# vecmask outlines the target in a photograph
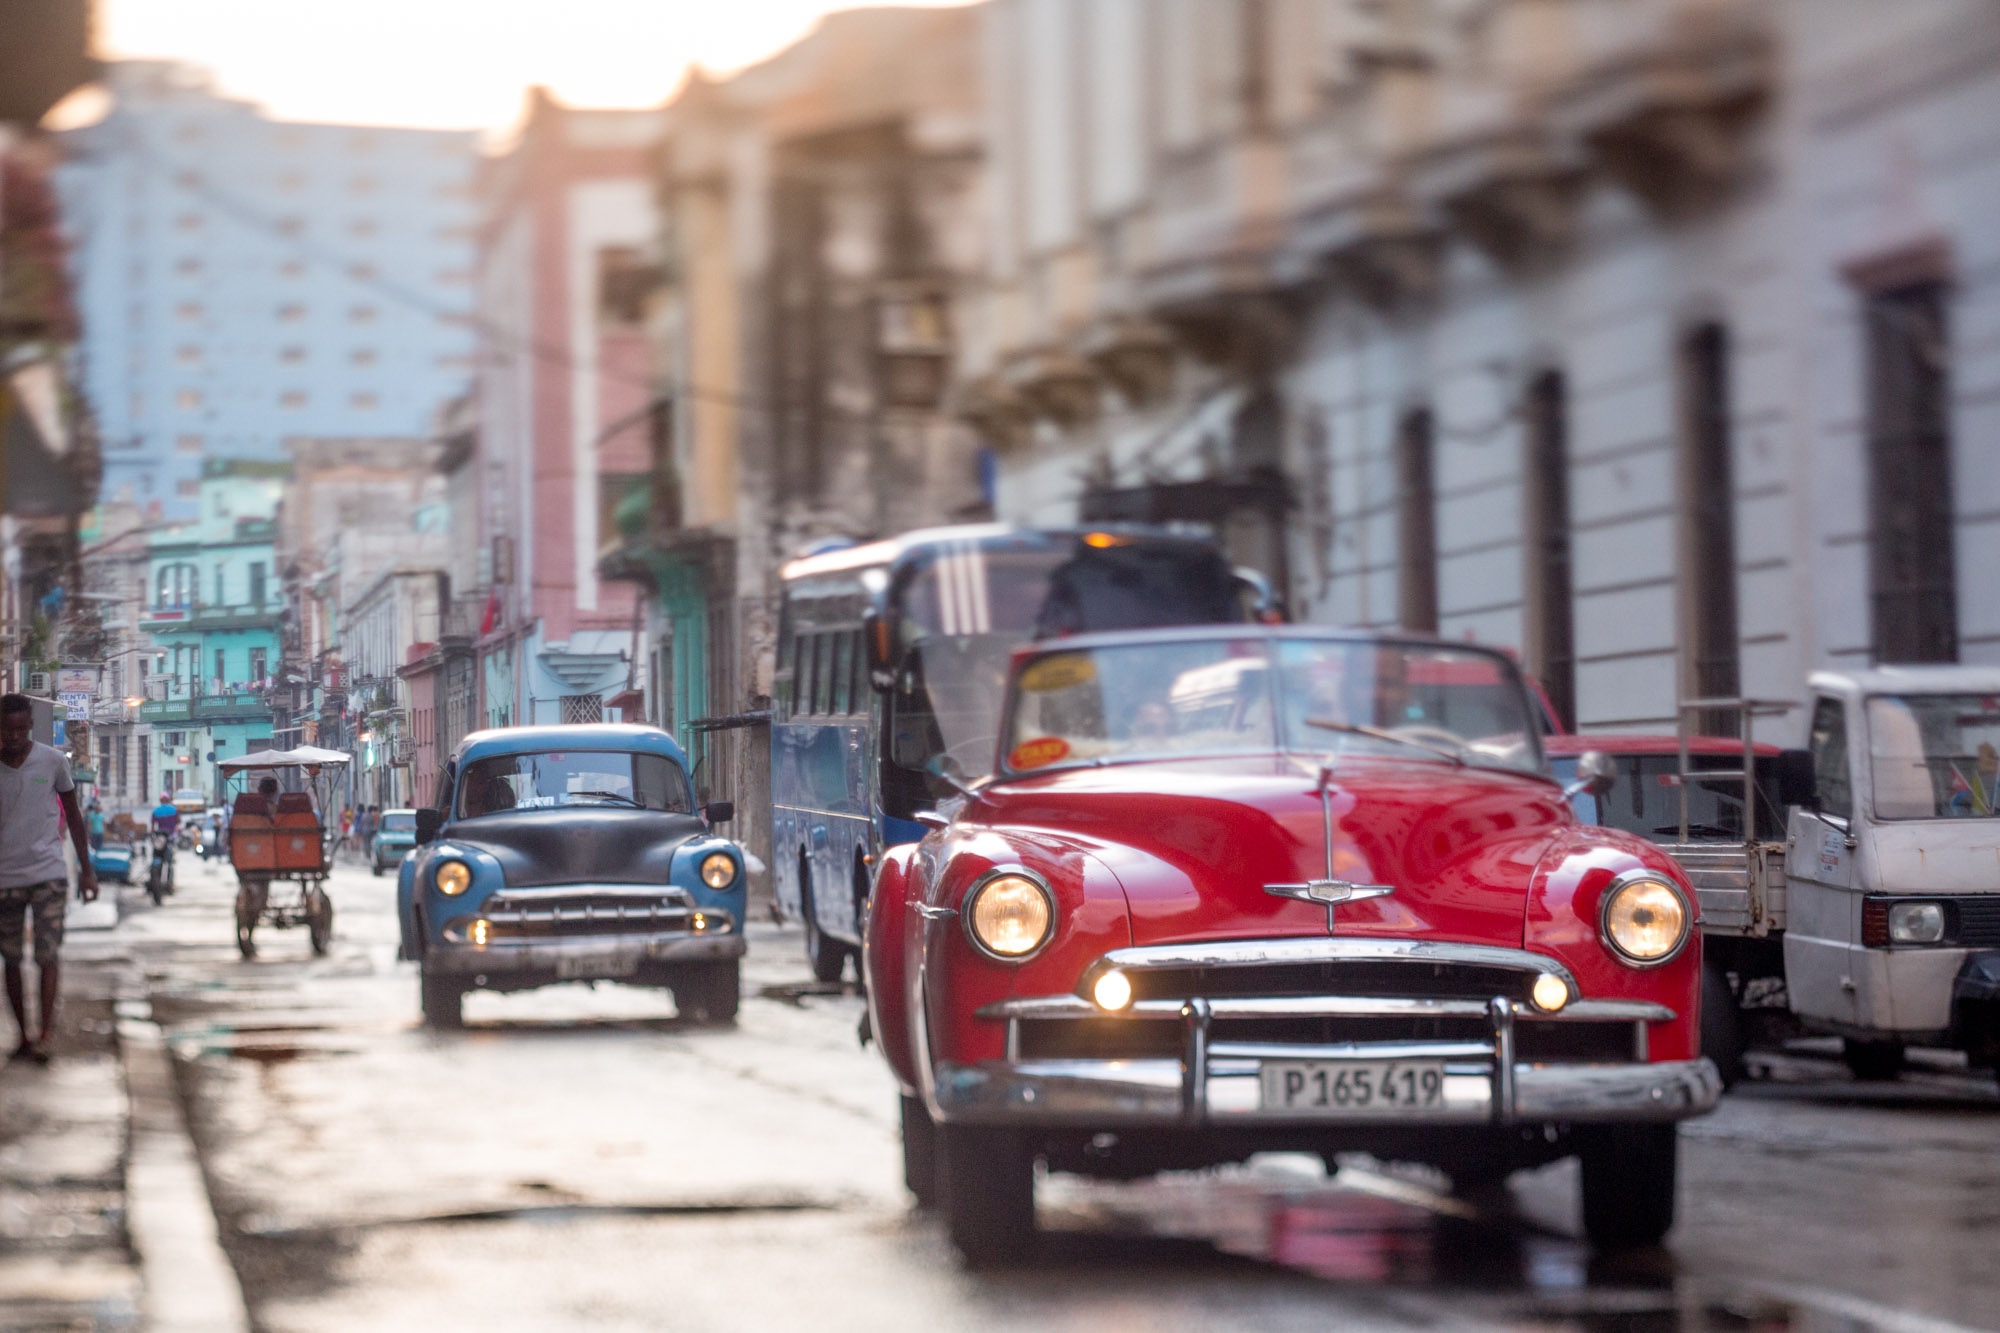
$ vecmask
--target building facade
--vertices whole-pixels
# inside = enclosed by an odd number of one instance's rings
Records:
[[[770,702],[777,569],[809,541],[882,535],[988,512],[974,434],[945,409],[959,307],[981,276],[981,83],[975,10],[882,8],[831,14],[793,48],[724,81],[695,78],[669,108],[658,152],[658,279],[644,306],[660,403],[652,418],[651,497],[606,544],[607,570],[646,588],[645,709],[691,748],[710,794],[738,800],[738,835],[755,850],[767,847],[769,734],[760,723]]]
[[[1970,573],[2000,518],[1988,383],[2000,365],[1986,332],[2000,308],[1990,217],[2000,195],[2000,18],[1973,0],[1879,7],[1860,0],[1343,0],[996,0],[985,7],[994,226],[988,280],[958,366],[960,408],[999,452],[1001,516],[1040,521],[1118,517],[1204,524],[1278,580],[1299,619],[1416,629],[1516,648],[1568,723],[1586,729],[1671,727],[1680,701],[1700,695],[1800,699],[1810,668],[1872,661],[2000,660],[2000,592]]]
[[[170,63],[134,61],[107,67],[113,110],[100,124],[68,133],[61,191],[83,321],[84,384],[108,443],[104,493],[179,520],[195,515],[204,457],[280,460],[289,436],[423,436],[436,409],[471,379],[474,135],[457,133],[274,121],[253,105],[218,96],[197,71]]]
[[[472,467],[481,540],[477,586],[486,591],[476,650],[485,725],[616,720],[635,668],[637,600],[633,587],[599,577],[598,553],[620,502],[648,486],[647,424],[653,392],[639,315],[658,218],[648,161],[662,124],[659,111],[600,111],[565,107],[537,88],[512,145],[487,163],[480,182],[479,324],[484,333],[473,411],[478,423]]]
[[[139,623],[151,638],[153,662],[140,714],[154,741],[152,760],[162,790],[195,790],[219,803],[222,793],[217,763],[268,745],[274,732],[269,697],[280,656],[283,603],[276,561],[276,521],[287,469],[283,464],[211,459],[202,469],[199,517],[149,534],[147,588]]]

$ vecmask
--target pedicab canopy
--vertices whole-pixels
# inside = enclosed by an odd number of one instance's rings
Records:
[[[252,752],[219,762],[218,767],[222,772],[233,773],[261,769],[301,768],[325,765],[345,765],[351,761],[351,756],[343,753],[312,746],[304,746],[291,750],[266,749]]]

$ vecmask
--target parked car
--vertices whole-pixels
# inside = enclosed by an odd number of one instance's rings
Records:
[[[132,848],[127,844],[108,841],[89,852],[93,870],[100,881],[113,880],[122,883],[130,884],[133,859]]]
[[[370,863],[375,875],[380,876],[388,866],[396,864],[415,845],[416,813],[415,809],[390,809],[382,812],[379,825],[371,840],[369,851]]]
[[[1720,1079],[1698,1049],[1701,964],[1696,901],[1683,872],[1663,850],[1625,832],[1582,825],[1544,766],[1537,707],[1506,655],[1465,645],[1305,628],[1231,627],[1079,636],[1014,652],[991,776],[968,783],[947,759],[935,766],[960,786],[919,843],[889,850],[874,885],[864,957],[872,1033],[901,1083],[905,1182],[920,1201],[940,1205],[953,1241],[975,1263],[1016,1254],[1032,1234],[1035,1167],[1118,1178],[1237,1161],[1259,1151],[1364,1152],[1439,1166],[1464,1187],[1567,1156],[1580,1158],[1584,1228],[1600,1245],[1651,1243],[1673,1224],[1678,1121],[1713,1107]],[[1592,758],[1576,788],[1602,789],[1603,764]]]
[[[717,1022],[733,1022],[737,1009],[747,892],[743,852],[712,829],[734,818],[730,801],[697,806],[685,754],[664,730],[626,724],[518,727],[472,733],[459,743],[441,774],[435,806],[415,811],[416,856],[403,860],[397,890],[403,957],[418,961],[423,1015],[435,1027],[457,1027],[466,990],[517,991],[568,981],[612,981],[670,988],[684,1014]]]

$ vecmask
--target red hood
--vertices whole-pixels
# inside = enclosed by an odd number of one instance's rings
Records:
[[[1328,858],[1315,764],[1302,757],[1265,755],[1240,759],[1139,763],[1070,770],[992,787],[980,819],[1038,842],[1034,829],[1082,841],[1115,872],[1128,895],[1135,944],[1284,935],[1325,936],[1328,917],[1324,906],[1268,894],[1263,886],[1325,879]],[[1351,757],[1341,760],[1333,781],[1334,877],[1360,884],[1393,884],[1395,894],[1339,907],[1336,933],[1521,945],[1525,902],[1534,870],[1553,837],[1575,822],[1555,786],[1525,775],[1423,761]]]

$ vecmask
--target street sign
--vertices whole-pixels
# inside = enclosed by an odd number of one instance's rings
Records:
[[[87,695],[95,693],[99,680],[99,670],[94,667],[60,667],[55,674],[55,687],[58,694],[80,692]]]
[[[91,710],[91,694],[85,691],[62,690],[57,693],[57,703],[67,710],[68,717],[73,720],[87,719]]]

